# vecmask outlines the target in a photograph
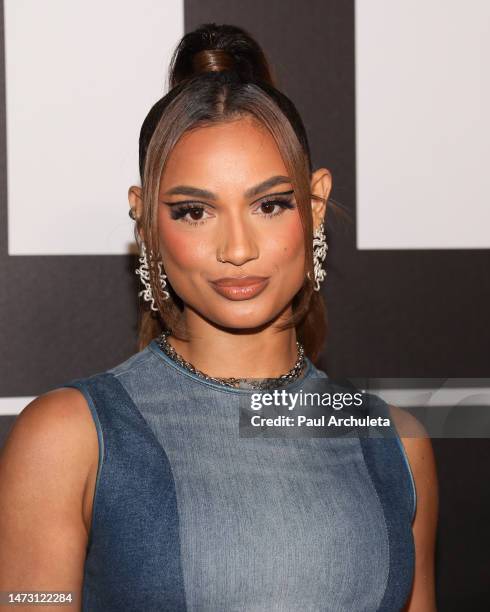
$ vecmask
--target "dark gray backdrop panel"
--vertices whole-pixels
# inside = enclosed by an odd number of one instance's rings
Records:
[[[484,377],[490,374],[490,328],[488,324],[490,307],[490,250],[389,250],[357,251],[354,226],[348,231],[327,226],[329,249],[327,257],[328,279],[325,288],[329,311],[330,333],[321,365],[334,377]],[[252,0],[245,3],[239,2],[185,0],[186,31],[206,21],[228,22],[240,25],[256,36],[265,49],[278,75],[281,87],[294,101],[304,120],[310,141],[314,167],[325,166],[333,173],[332,197],[349,207],[355,220],[355,122],[354,3],[350,0],[268,1]]]

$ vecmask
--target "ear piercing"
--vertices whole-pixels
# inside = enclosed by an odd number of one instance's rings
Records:
[[[147,255],[145,243],[142,241],[141,253],[139,258],[140,266],[134,271],[139,276],[141,281],[145,288],[139,292],[138,295],[143,297],[144,301],[151,302],[150,308],[154,311],[158,311],[158,309],[155,305],[155,300],[151,289],[149,265]],[[163,272],[162,262],[157,262],[158,270],[158,275],[162,292],[165,300],[169,299],[170,295],[169,293],[165,288],[167,284],[166,281],[167,277]],[[150,253],[150,259],[151,257],[151,251]]]
[[[327,274],[326,270],[322,267],[322,263],[325,259],[328,248],[324,231],[323,221],[318,228],[314,231],[313,238],[313,257],[314,279],[314,291],[320,291],[320,283],[325,279]],[[310,272],[308,272],[308,278],[312,279]]]

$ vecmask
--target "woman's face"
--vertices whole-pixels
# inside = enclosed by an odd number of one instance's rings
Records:
[[[285,166],[274,140],[268,131],[248,117],[231,122],[198,128],[184,134],[172,151],[161,179],[159,194],[158,228],[163,265],[170,284],[189,309],[199,316],[225,328],[250,329],[268,323],[280,314],[289,315],[291,300],[301,287],[304,279],[304,241],[301,221]],[[242,276],[263,277],[261,281],[246,287],[222,287],[226,283],[236,285],[236,280],[216,282],[226,278],[234,278]]]

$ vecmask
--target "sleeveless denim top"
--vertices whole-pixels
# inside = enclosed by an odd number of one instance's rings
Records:
[[[414,544],[411,527],[416,507],[416,490],[408,461],[399,436],[374,438],[354,437],[288,439],[267,437],[239,438],[238,396],[251,390],[225,387],[198,377],[170,359],[153,340],[146,348],[110,370],[61,385],[80,389],[88,403],[98,434],[99,456],[92,517],[83,575],[82,610],[88,612],[196,612],[391,611],[401,610],[411,590],[414,572]],[[308,359],[305,376],[329,378]],[[299,389],[300,379],[286,385],[287,390]]]

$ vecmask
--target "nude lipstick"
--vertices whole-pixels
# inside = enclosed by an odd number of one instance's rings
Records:
[[[269,282],[269,277],[251,276],[242,276],[240,277],[225,277],[213,281],[209,281],[211,286],[216,292],[225,297],[232,300],[245,300],[250,299],[260,294],[265,288]]]

